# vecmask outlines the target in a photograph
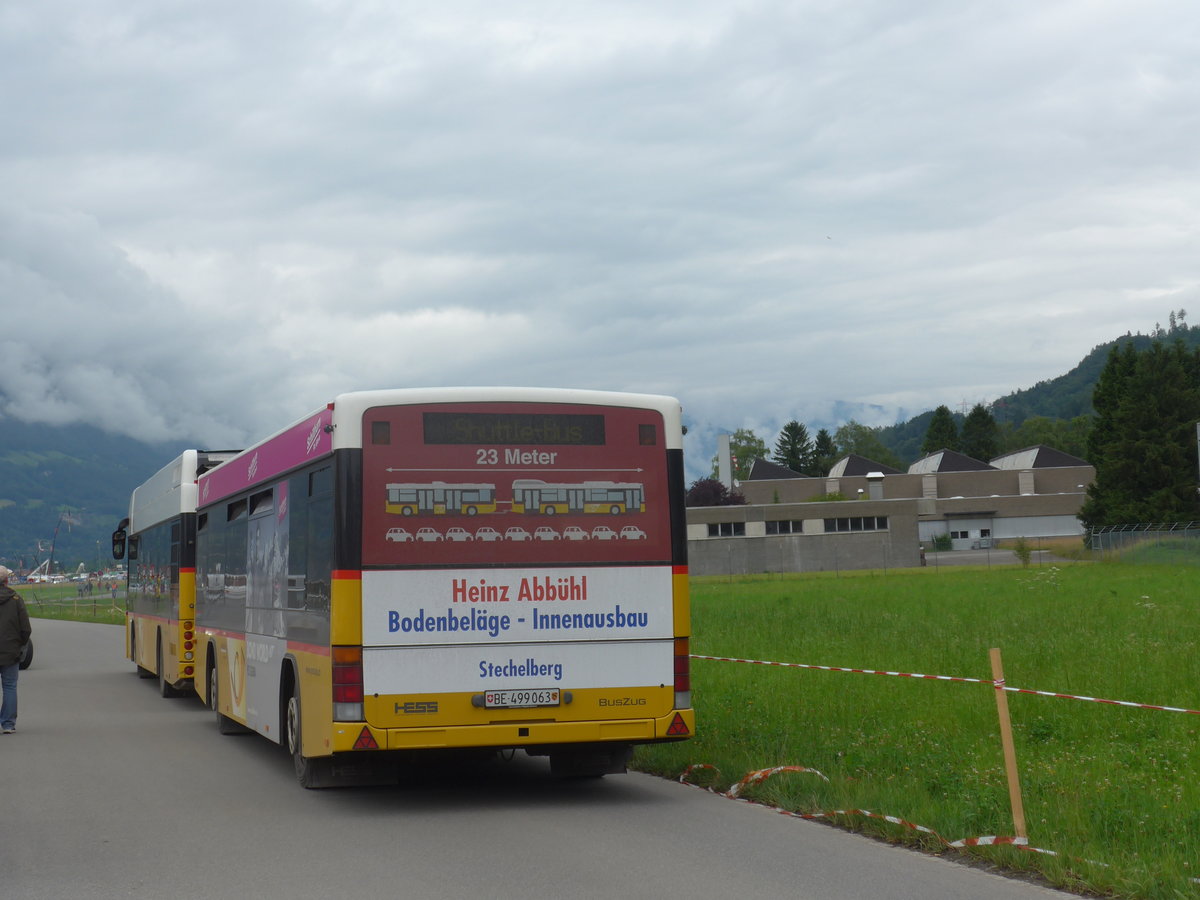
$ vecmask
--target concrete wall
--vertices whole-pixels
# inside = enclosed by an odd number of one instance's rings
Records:
[[[689,571],[696,575],[730,575],[775,572],[829,571],[912,567],[920,564],[916,507],[912,502],[864,501],[697,508],[688,510],[688,533]],[[887,517],[887,531],[823,532],[826,518]],[[738,521],[745,526],[745,537],[707,537],[708,522]],[[803,521],[802,534],[766,535],[766,521]]]

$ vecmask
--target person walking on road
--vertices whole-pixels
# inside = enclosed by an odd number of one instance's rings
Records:
[[[7,583],[14,572],[0,564],[0,681],[2,685],[2,702],[0,706],[0,734],[14,734],[17,715],[17,684],[20,662],[25,646],[31,638],[31,624],[23,599]]]

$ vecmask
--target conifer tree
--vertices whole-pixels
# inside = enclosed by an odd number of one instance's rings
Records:
[[[922,454],[934,453],[944,449],[958,451],[960,443],[957,426],[948,407],[944,405],[940,405],[935,409],[921,449]]]
[[[967,456],[987,462],[999,454],[999,429],[993,415],[981,404],[976,404],[964,421],[960,439],[960,450]]]
[[[1128,344],[1120,351],[1114,348],[1098,381],[1093,402],[1098,417],[1089,437],[1089,461],[1097,470],[1079,517],[1088,527],[1122,524],[1173,522],[1200,518],[1200,501],[1196,492],[1197,470],[1195,424],[1200,417],[1200,350],[1188,350],[1179,339],[1169,345],[1158,340],[1141,353]]]
[[[833,438],[826,428],[820,428],[814,440],[813,449],[813,470],[811,474],[818,476],[826,476],[837,459],[837,449]]]
[[[772,460],[798,473],[811,474],[813,459],[813,444],[809,437],[806,426],[793,419],[785,425],[778,435]]]

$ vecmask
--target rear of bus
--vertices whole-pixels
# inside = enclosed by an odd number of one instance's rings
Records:
[[[360,507],[344,517],[361,524],[361,533],[338,544],[360,547],[359,569],[337,573],[331,627],[334,662],[334,751],[371,748],[402,751],[444,748],[522,748],[534,755],[548,755],[555,774],[601,774],[623,771],[634,744],[685,739],[694,733],[688,663],[690,625],[687,581],[681,413],[677,400],[657,396],[559,390],[452,389],[345,394],[333,404],[333,445],[342,472],[360,472],[360,484],[348,486]],[[537,482],[555,486],[545,502],[521,502]],[[395,498],[422,492],[453,502],[397,504]]]
[[[194,674],[194,621],[196,480],[204,471],[235,455],[231,452],[200,451],[188,449],[132,491],[128,518],[121,522],[113,536],[114,559],[128,558],[125,656],[135,664],[141,677],[157,677],[160,692],[165,698],[190,691]]]

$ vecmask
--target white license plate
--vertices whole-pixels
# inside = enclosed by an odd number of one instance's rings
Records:
[[[525,708],[555,706],[560,705],[560,689],[510,689],[489,691],[484,694],[486,708]]]

